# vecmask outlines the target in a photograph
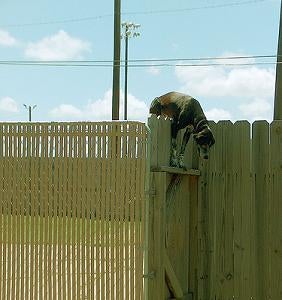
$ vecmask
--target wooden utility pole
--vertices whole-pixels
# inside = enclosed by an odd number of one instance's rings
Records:
[[[120,0],[114,0],[114,53],[113,72],[113,76],[112,97],[112,120],[119,120],[119,114],[120,94],[120,42],[121,38],[120,31],[120,10],[121,6],[120,4]]]
[[[274,120],[282,120],[282,3],[281,1],[280,18],[279,32],[278,43],[277,57],[276,74],[275,92],[274,107]]]

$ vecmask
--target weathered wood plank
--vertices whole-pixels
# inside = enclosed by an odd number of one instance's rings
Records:
[[[173,174],[191,175],[194,176],[200,176],[200,171],[196,169],[190,169],[186,170],[179,168],[172,167],[166,166],[162,166],[158,167],[152,167],[151,170],[153,172],[165,172]]]
[[[271,272],[270,285],[270,295],[271,299],[282,299],[282,287],[281,283],[282,281],[282,217],[281,219],[282,211],[282,190],[281,186],[282,170],[282,121],[273,121],[270,126],[270,172],[271,176],[270,191],[271,194],[270,203],[269,217],[271,221],[270,226],[270,236],[271,242],[269,246],[270,256],[270,268]]]
[[[218,204],[218,198],[220,194],[218,188],[222,185],[218,184],[220,171],[218,171],[219,167],[219,163],[222,157],[221,148],[222,150],[222,136],[220,127],[216,124],[212,124],[212,129],[216,142],[211,151],[211,156],[208,161],[199,160],[199,169],[202,175],[199,177],[198,192],[198,271],[198,299],[201,300],[209,299],[211,296],[211,288],[210,283],[213,283],[210,278],[210,270],[215,271],[216,264],[215,260],[216,256],[212,259],[213,252],[215,252],[215,245],[212,245],[213,237],[215,234],[215,226],[211,227],[209,226],[213,221],[209,220],[213,213],[211,208]],[[214,175],[210,176],[210,170],[213,170]]]
[[[159,120],[160,126],[159,125],[158,138],[158,148],[159,153],[158,166],[169,166],[170,160],[171,139],[171,123],[169,119],[162,116],[161,116]]]
[[[210,239],[215,246],[216,255],[215,260],[215,270],[210,267],[209,274],[209,278],[211,281],[211,297],[217,296],[220,299],[231,299],[233,295],[233,217],[232,213],[233,209],[233,188],[231,178],[232,162],[232,158],[231,156],[233,147],[232,132],[233,127],[231,121],[222,121],[218,124],[220,131],[221,160],[219,162],[219,175],[218,198],[216,209],[215,207],[213,212],[216,212],[216,227],[215,242],[212,235]],[[210,217],[209,227],[213,227],[214,222],[213,221],[215,214]],[[217,282],[213,283],[213,278],[217,278]],[[209,205],[212,207],[213,203]],[[209,250],[212,251],[213,247]]]
[[[175,273],[172,265],[168,256],[166,252],[164,254],[164,262],[165,268],[166,280],[168,284],[170,289],[173,293],[173,296],[177,298],[182,298],[183,296],[183,291],[180,283]]]
[[[167,177],[166,202],[166,229],[165,227],[166,235],[166,251],[182,289],[185,294],[189,289],[188,284],[189,278],[188,274],[189,270],[189,238],[190,240],[189,221],[190,193],[189,186],[189,177],[176,174],[168,174]]]
[[[252,173],[253,195],[253,199],[255,202],[255,223],[253,223],[255,231],[255,250],[256,258],[255,265],[256,269],[251,271],[258,275],[254,281],[255,294],[254,295],[256,299],[262,300],[269,299],[269,253],[269,209],[269,158],[270,154],[269,143],[269,124],[265,121],[258,121],[253,123],[252,132]]]
[[[189,237],[188,241],[189,245],[188,268],[189,272],[188,273],[188,286],[189,292],[193,294],[196,300],[198,296],[197,294],[198,292],[198,271],[199,273],[198,266],[199,262],[198,251],[198,219],[199,221],[198,212],[198,178],[192,175],[189,179],[189,187],[190,195],[189,199],[190,203],[189,216],[188,215],[189,221]]]
[[[145,276],[149,277],[148,284],[148,299],[165,299],[165,278],[164,259],[165,237],[164,229],[165,227],[165,208],[166,188],[166,173],[156,172],[151,172],[151,189],[155,190],[155,195],[151,195],[149,202],[149,238],[148,261],[148,274],[145,274]]]
[[[250,299],[253,293],[252,284],[252,275],[251,270],[253,253],[251,251],[251,243],[254,238],[252,234],[252,222],[253,218],[252,213],[252,184],[250,174],[250,148],[250,124],[245,121],[235,123],[236,129],[234,133],[234,144],[236,145],[233,156],[234,164],[234,186],[235,190],[234,199],[234,281],[234,295],[240,299]]]

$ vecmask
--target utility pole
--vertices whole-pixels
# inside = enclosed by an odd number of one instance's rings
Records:
[[[31,122],[32,118],[31,114],[32,116],[32,110],[33,110],[38,106],[36,105],[30,106],[29,104],[29,106],[25,104],[22,105],[28,110],[29,114],[29,122]]]
[[[277,59],[276,72],[275,95],[274,104],[274,120],[282,120],[282,3],[281,1],[280,16],[279,34],[278,41]]]
[[[120,92],[120,11],[121,9],[120,0],[114,0],[114,51],[113,72],[113,76],[112,97],[112,120],[119,120],[119,114]]]
[[[125,39],[125,73],[124,92],[124,120],[127,120],[127,95],[128,77],[128,42],[129,38],[133,37],[137,37],[140,36],[140,33],[135,31],[142,25],[138,24],[135,24],[131,22],[124,22],[123,21],[122,26],[124,29],[124,33],[120,37]]]

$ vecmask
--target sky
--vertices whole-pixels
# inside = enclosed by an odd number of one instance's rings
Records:
[[[197,99],[201,104],[208,119],[216,121],[223,120],[247,120],[251,123],[255,120],[272,120],[275,83],[276,60],[279,26],[280,0],[143,0],[121,0],[121,21],[140,24],[140,36],[129,39],[128,96],[128,119],[146,122],[151,101],[156,97],[171,91],[183,92]],[[26,1],[12,0],[0,2],[0,121],[24,122],[28,120],[28,112],[24,105],[36,106],[32,112],[32,120],[37,122],[56,121],[92,121],[111,120],[113,40],[114,32],[114,1],[72,0],[30,0]],[[124,78],[124,67],[121,67],[121,79],[120,94],[121,98],[120,119],[123,120]],[[124,40],[121,40],[121,59],[124,60]]]

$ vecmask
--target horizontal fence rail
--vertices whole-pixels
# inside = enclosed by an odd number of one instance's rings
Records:
[[[0,299],[144,299],[143,268],[145,217],[145,187],[147,148],[147,131],[144,124],[135,122],[103,122],[99,123],[0,123]]]

